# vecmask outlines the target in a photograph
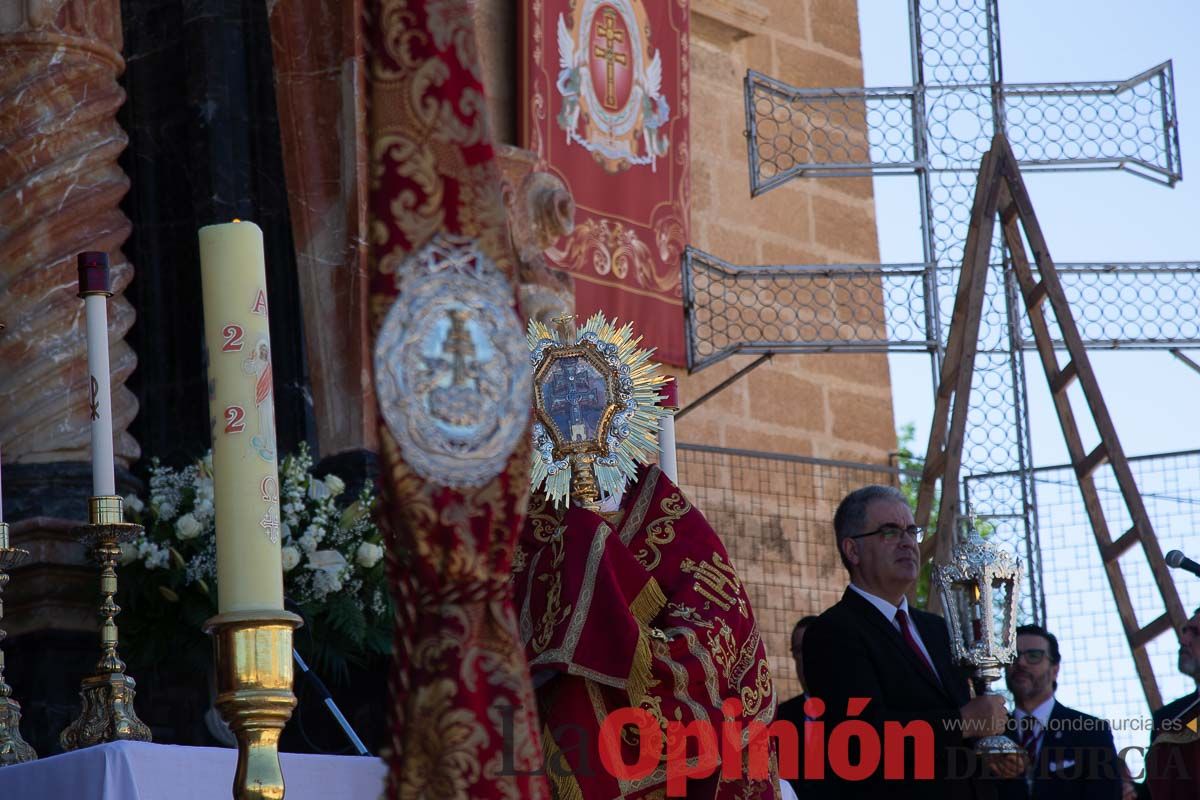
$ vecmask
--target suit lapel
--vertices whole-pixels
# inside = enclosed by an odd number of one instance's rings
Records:
[[[847,588],[843,596],[843,602],[847,602],[863,618],[884,636],[910,665],[913,671],[924,681],[944,694],[945,690],[937,680],[931,675],[927,666],[921,663],[918,656],[908,645],[895,625],[888,621],[878,609],[853,589]],[[922,638],[929,646],[929,642],[922,631]]]
[[[1039,753],[1039,774],[1054,775],[1048,769],[1048,762],[1051,757],[1053,750],[1062,748],[1062,741],[1055,741],[1056,737],[1066,726],[1062,724],[1066,716],[1065,707],[1056,700],[1047,721],[1048,723],[1042,734],[1041,747]]]
[[[947,697],[959,705],[966,702],[966,698],[957,696],[949,688],[956,680],[961,680],[959,670],[952,660],[952,652],[948,644],[948,633],[944,622],[939,621],[938,617],[914,613],[911,617],[928,651],[941,680],[939,687]]]

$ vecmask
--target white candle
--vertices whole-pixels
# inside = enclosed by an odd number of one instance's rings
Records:
[[[89,380],[87,406],[91,424],[91,447],[93,482],[93,496],[115,496],[114,446],[112,420],[107,309],[107,301],[112,293],[107,252],[85,252],[78,255],[79,293],[85,302]]]
[[[216,518],[218,606],[220,613],[283,609],[279,495],[270,344],[262,231],[250,221],[204,226],[199,233],[213,448],[214,505]]]
[[[677,388],[677,383],[673,377],[660,388],[665,397],[661,404],[671,412],[660,418],[660,451],[659,464],[663,474],[674,483],[678,484],[677,453],[676,446],[674,412],[678,409]]]

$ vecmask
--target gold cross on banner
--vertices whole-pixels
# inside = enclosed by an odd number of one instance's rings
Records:
[[[606,90],[604,103],[605,107],[614,110],[618,109],[615,92],[615,64],[627,65],[627,55],[615,51],[614,44],[624,41],[625,32],[616,28],[616,14],[611,10],[605,10],[602,26],[597,30],[597,36],[604,39],[606,43],[605,47],[597,46],[594,51],[594,56],[605,59],[606,65]]]

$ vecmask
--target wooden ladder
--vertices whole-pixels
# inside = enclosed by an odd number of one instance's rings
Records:
[[[945,359],[942,366],[916,512],[917,525],[927,526],[935,503],[937,480],[943,485],[936,534],[922,544],[922,557],[946,561],[957,535],[961,460],[975,358],[995,224],[998,216],[1013,269],[1087,513],[1147,701],[1153,710],[1163,704],[1146,648],[1152,640],[1181,626],[1187,619],[1086,352],[1013,153],[1003,133],[997,133],[981,164]],[[1140,544],[1163,601],[1164,612],[1144,626],[1139,625],[1119,563],[1120,556]],[[1132,525],[1114,540],[1095,485],[1094,472],[1106,465],[1112,470]],[[1067,391],[1077,381],[1101,441],[1094,449],[1086,452]],[[1050,306],[1069,360],[1060,366],[1044,307]],[[939,602],[931,591],[932,606]]]

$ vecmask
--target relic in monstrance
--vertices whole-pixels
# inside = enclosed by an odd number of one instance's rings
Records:
[[[659,364],[650,360],[653,350],[639,347],[641,337],[634,338],[631,324],[618,328],[596,313],[578,330],[573,316],[556,317],[553,330],[535,319],[529,322],[528,336],[534,373],[534,403],[532,487],[542,488],[555,505],[566,505],[568,496],[582,507],[598,511],[601,499],[619,497],[627,483],[636,476],[637,463],[647,463],[657,451],[658,420],[668,412],[660,406],[659,389],[668,379],[659,373]]]

